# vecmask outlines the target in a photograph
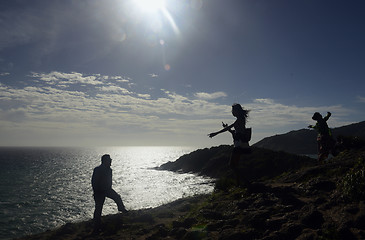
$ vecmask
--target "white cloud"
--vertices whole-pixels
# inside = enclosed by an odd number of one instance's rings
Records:
[[[220,118],[226,116],[229,111],[228,107],[200,99],[191,99],[173,92],[165,91],[165,96],[153,99],[149,93],[132,93],[126,89],[119,87],[108,82],[103,85],[94,87],[95,95],[88,94],[88,90],[82,89],[83,92],[74,90],[67,90],[60,88],[57,81],[63,82],[66,78],[79,79],[86,77],[82,75],[74,73],[69,74],[53,72],[49,74],[33,74],[34,78],[41,80],[37,86],[27,86],[23,88],[13,88],[2,83],[0,97],[0,121],[3,127],[0,131],[2,136],[12,135],[13,136],[32,134],[34,139],[43,139],[54,136],[67,136],[71,139],[79,139],[83,137],[100,134],[104,136],[114,136],[123,139],[132,139],[142,135],[146,139],[153,140],[153,136],[161,136],[160,141],[164,141],[162,135],[171,136],[182,136],[186,140],[189,135],[193,138],[197,134],[206,137],[205,131],[209,129],[208,125],[200,125],[199,122],[209,122],[209,118]],[[0,140],[1,145],[8,140],[4,138]],[[15,117],[20,120],[16,123],[12,121]],[[127,132],[134,132],[130,137]],[[50,81],[56,84],[45,84]],[[24,135],[21,139],[29,139]],[[100,138],[95,137],[95,142]],[[98,75],[98,79],[103,77]]]
[[[247,104],[247,108],[252,110],[251,115],[254,120],[252,124],[260,128],[287,129],[287,130],[294,129],[293,127],[306,128],[307,125],[313,121],[311,118],[314,112],[321,112],[324,114],[328,111],[332,112],[331,122],[333,127],[343,125],[349,123],[341,119],[345,117],[350,115],[353,111],[344,107],[340,105],[329,106],[313,107],[300,107],[293,105],[286,105],[279,103],[272,99],[255,99],[253,103]]]
[[[50,82],[54,83],[56,82],[62,84],[73,84],[77,83],[95,85],[100,85],[104,83],[98,79],[102,79],[104,78],[96,75],[86,76],[85,76],[81,73],[71,72],[73,73],[63,73],[55,71],[54,72],[48,73],[32,73],[32,77],[46,82]]]
[[[192,97],[186,96],[162,89],[163,95],[157,97],[147,93],[132,92],[115,84],[104,76],[96,75],[92,79],[79,73],[65,73],[53,72],[48,74],[33,73],[33,77],[42,80],[35,85],[17,89],[0,83],[0,136],[12,136],[12,144],[16,144],[26,139],[39,139],[39,144],[46,144],[53,141],[43,141],[48,138],[55,139],[54,144],[58,143],[58,139],[64,138],[64,142],[71,144],[78,144],[84,142],[99,144],[127,144],[131,142],[142,144],[177,144],[196,144],[209,146],[219,144],[231,144],[230,134],[223,134],[213,139],[208,139],[207,134],[221,129],[221,121],[232,123],[235,119],[231,113],[231,106],[209,101],[227,95],[221,92],[209,94],[198,93]],[[263,137],[305,127],[312,122],[311,117],[315,111],[325,113],[330,110],[333,114],[329,123],[332,127],[344,125],[346,117],[352,112],[341,106],[303,107],[281,104],[272,99],[261,98],[242,104],[243,107],[251,110],[248,125],[254,128],[253,140],[256,141]],[[89,88],[67,89],[59,87],[59,82],[67,81],[69,77],[76,82],[94,82],[104,78],[109,80],[96,85],[88,84]],[[9,138],[0,138],[0,145],[6,144]],[[49,80],[55,84],[48,84]]]
[[[152,73],[148,75],[152,78],[157,78],[159,76],[156,74]]]
[[[268,104],[272,104],[275,102],[271,99],[266,99],[260,98],[262,99],[255,99],[254,102]]]
[[[115,80],[118,82],[121,82],[126,83],[130,82],[130,79],[120,76],[114,76],[110,77],[110,79]]]
[[[150,99],[151,97],[151,95],[149,94],[138,94],[137,93],[138,97],[146,99]]]
[[[220,98],[228,96],[227,95],[227,94],[223,92],[206,93],[204,92],[199,92],[195,94],[196,97],[200,99],[207,100],[211,100]]]
[[[97,89],[101,90],[99,91],[108,92],[121,93],[126,94],[130,94],[132,93],[128,90],[124,88],[117,86],[101,86],[103,87],[97,87]]]

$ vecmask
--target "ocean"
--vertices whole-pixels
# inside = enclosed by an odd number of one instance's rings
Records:
[[[155,170],[154,168],[169,161],[174,161],[183,155],[197,149],[186,147],[111,147],[89,148],[9,148],[1,147],[0,152],[0,239],[8,239],[41,232],[58,227],[68,222],[77,222],[91,219],[93,215],[94,203],[92,195],[91,180],[93,168],[99,165],[102,154],[110,154],[112,159],[113,179],[113,189],[120,194],[127,209],[134,210],[155,207],[185,197],[212,192],[214,187],[213,179],[192,174],[182,174],[166,171]],[[117,213],[117,207],[111,199],[106,199],[103,210],[103,215]]]

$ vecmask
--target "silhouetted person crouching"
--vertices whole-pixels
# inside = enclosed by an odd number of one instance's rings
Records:
[[[93,194],[95,202],[94,221],[94,232],[101,232],[101,217],[103,205],[106,197],[110,198],[114,200],[118,207],[118,211],[123,211],[121,212],[125,213],[129,212],[126,210],[120,195],[112,189],[112,169],[110,168],[112,160],[108,154],[104,154],[101,159],[101,165],[95,168],[93,172],[92,178],[92,182]]]

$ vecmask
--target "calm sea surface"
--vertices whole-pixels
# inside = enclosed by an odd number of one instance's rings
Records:
[[[179,174],[167,171],[160,171],[152,169],[169,161],[174,161],[183,155],[195,150],[194,148],[178,147],[111,147],[109,148],[0,148],[0,239],[8,239],[23,236],[27,234],[42,232],[59,226],[69,222],[88,220],[92,218],[94,203],[92,196],[91,179],[93,168],[99,165],[101,156],[106,153],[110,154],[113,160],[112,164],[113,174],[113,188],[121,195],[127,209],[132,210],[154,207],[185,197],[203,193],[210,193],[213,189],[212,179],[189,174]],[[111,199],[107,199],[104,205],[103,215],[117,213],[117,207]]]

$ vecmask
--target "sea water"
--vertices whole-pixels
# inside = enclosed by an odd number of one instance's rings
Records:
[[[120,194],[127,209],[132,210],[154,207],[173,201],[180,198],[213,191],[213,179],[192,174],[182,174],[166,171],[161,171],[154,169],[167,161],[173,161],[196,149],[187,147],[107,147],[103,148],[0,148],[0,239],[8,239],[45,231],[62,225],[68,222],[76,222],[92,219],[94,204],[92,195],[91,180],[93,168],[99,165],[102,154],[110,154],[112,159],[113,179],[113,188]],[[117,213],[117,207],[111,199],[106,199],[103,210],[103,215]]]

